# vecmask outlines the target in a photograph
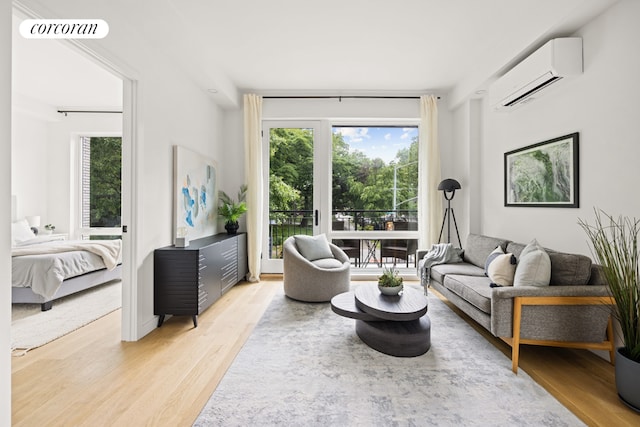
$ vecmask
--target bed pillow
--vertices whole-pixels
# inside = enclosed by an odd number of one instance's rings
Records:
[[[513,286],[549,286],[551,275],[551,264],[549,254],[541,247],[535,239],[523,249],[517,264],[514,279]]]
[[[298,235],[294,236],[296,246],[303,257],[310,261],[326,258],[333,258],[332,252],[325,234],[320,234],[316,236]]]
[[[27,240],[32,239],[36,236],[31,229],[26,219],[21,219],[23,220],[16,221],[12,223],[12,242],[19,243]]]

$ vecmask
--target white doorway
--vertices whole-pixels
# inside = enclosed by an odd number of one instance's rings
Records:
[[[123,234],[122,323],[122,339],[128,341],[137,340],[135,276],[133,269],[134,245],[131,231],[135,230],[134,217],[135,186],[133,168],[133,158],[135,133],[136,83],[117,68],[76,42],[49,40],[27,40],[20,37],[15,23],[27,18],[25,12],[14,8],[13,55],[13,105],[14,129],[12,137],[14,146],[27,140],[35,141],[32,147],[12,150],[12,193],[18,193],[18,215],[39,214],[46,217],[45,223],[55,223],[58,230],[72,233],[76,229],[78,216],[74,210],[72,181],[72,135],[92,131],[92,122],[97,124],[95,131],[110,130],[111,122],[118,121],[118,133],[122,135],[122,216]],[[57,110],[73,110],[89,112],[61,114]],[[32,196],[34,187],[42,190],[36,197]],[[48,188],[49,183],[56,187]]]

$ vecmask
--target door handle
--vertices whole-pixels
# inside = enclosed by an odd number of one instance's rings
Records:
[[[319,220],[319,211],[316,209],[314,214],[315,218],[315,226],[318,226]]]

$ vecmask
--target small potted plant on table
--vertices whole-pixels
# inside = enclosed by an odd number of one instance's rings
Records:
[[[378,287],[381,293],[385,295],[397,295],[403,288],[403,278],[398,275],[398,270],[392,267],[383,269],[383,274],[378,279]]]

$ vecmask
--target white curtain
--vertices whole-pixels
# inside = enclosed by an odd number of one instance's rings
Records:
[[[261,241],[263,230],[263,181],[261,124],[262,116],[262,97],[254,94],[244,94],[244,122],[245,178],[248,186],[247,197],[247,244],[249,273],[246,279],[252,282],[259,281],[261,269]]]
[[[428,249],[438,240],[443,214],[442,194],[436,189],[441,180],[440,153],[438,138],[438,121],[437,98],[432,95],[420,97],[420,108],[421,118],[419,132],[419,199],[418,220],[420,225],[419,240],[419,248]]]

